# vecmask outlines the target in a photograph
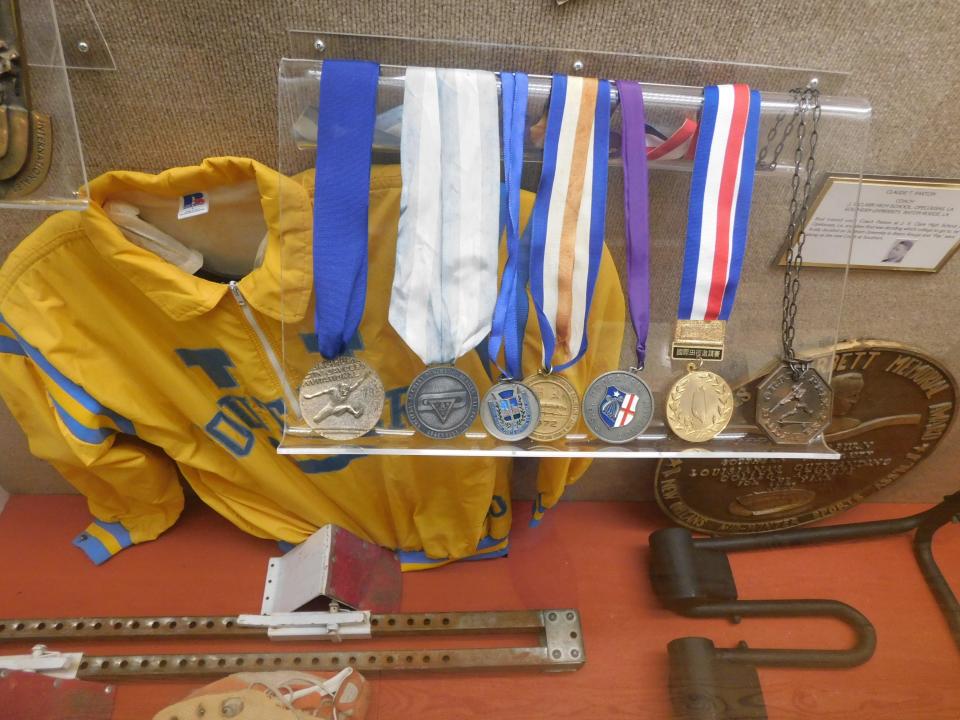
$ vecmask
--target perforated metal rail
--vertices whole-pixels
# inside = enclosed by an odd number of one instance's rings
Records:
[[[97,656],[84,654],[78,668],[78,678],[116,679],[161,676],[195,677],[220,675],[247,670],[337,670],[350,665],[364,671],[428,671],[526,668],[547,671],[567,671],[579,669],[585,658],[579,615],[575,609],[523,611],[384,614],[371,616],[371,637],[505,634],[538,634],[538,644],[529,647],[369,650],[351,650],[348,643],[335,645],[335,650],[319,652],[186,653]],[[0,642],[35,642],[55,646],[60,642],[136,639],[266,638],[265,628],[241,626],[233,616],[158,616],[152,617],[53,618],[47,619],[0,619]]]

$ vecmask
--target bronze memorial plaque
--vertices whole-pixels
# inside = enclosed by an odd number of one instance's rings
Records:
[[[839,344],[832,368],[833,414],[824,436],[828,444],[844,456],[839,460],[771,459],[663,459],[657,466],[654,495],[664,512],[680,525],[710,534],[732,534],[765,532],[810,523],[849,509],[873,493],[893,483],[933,451],[953,418],[956,390],[953,378],[944,368],[918,350],[879,340]],[[739,405],[730,429],[747,418],[755,418],[757,388],[766,375],[759,375],[733,391]],[[759,428],[744,424],[735,428],[744,431],[744,450],[748,450],[752,438],[763,435]],[[819,356],[823,363],[829,354]]]

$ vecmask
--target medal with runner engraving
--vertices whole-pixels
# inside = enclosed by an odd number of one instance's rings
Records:
[[[814,86],[792,91],[798,101],[794,117],[788,128],[796,127],[796,147],[789,220],[785,240],[787,247],[784,282],[782,333],[783,361],[760,385],[757,396],[757,423],[776,444],[807,444],[821,434],[830,420],[831,388],[815,368],[797,359],[794,351],[795,321],[797,313],[805,229],[814,172],[820,110],[819,92]],[[810,138],[806,139],[808,115],[811,121]],[[805,177],[801,184],[802,165]]]
[[[951,425],[958,395],[955,381],[943,365],[919,350],[890,342],[866,340],[825,349],[812,356],[809,363],[823,374],[832,368],[833,410],[823,438],[843,456],[839,460],[730,458],[722,459],[670,459],[659,462],[654,483],[657,503],[673,521],[694,530],[715,534],[757,533],[778,530],[821,520],[851,508],[874,493],[897,482],[933,452]],[[761,394],[760,387],[770,376],[759,375],[734,390],[738,403],[730,428],[739,436],[730,442],[732,452],[750,452],[768,442],[764,432],[753,424]]]
[[[479,394],[471,377],[451,366],[457,359],[477,346],[490,332],[497,296],[500,208],[500,165],[499,104],[496,75],[485,71],[409,67],[405,77],[401,147],[402,193],[395,268],[388,320],[406,343],[428,367],[411,382],[406,401],[407,418],[418,431],[435,440],[448,440],[463,434],[473,423],[479,411]]]
[[[637,366],[629,371],[618,370],[606,373],[594,380],[585,393],[582,406],[584,420],[591,431],[602,440],[612,443],[625,443],[636,438],[647,428],[653,415],[653,394],[638,374],[644,366],[650,314],[649,260],[649,229],[646,127],[641,85],[632,81],[618,81],[622,123],[622,148],[627,248],[627,279],[630,314],[636,337]]]
[[[301,384],[299,398],[301,412],[307,424],[329,439],[346,440],[357,438],[367,433],[375,426],[381,415],[384,403],[384,388],[379,378],[367,364],[353,357],[340,356],[316,366],[308,373]]]
[[[379,423],[384,403],[384,387],[373,369],[359,358],[344,355],[348,343],[356,335],[365,307],[368,259],[368,224],[370,169],[379,67],[376,63],[339,60],[325,61],[321,80],[317,146],[313,239],[315,322],[318,347],[325,360],[308,372],[299,390],[300,413],[306,424],[327,439],[350,440],[367,434]]]
[[[528,88],[528,77],[522,73],[501,72],[502,129],[504,150],[505,208],[507,257],[496,303],[488,345],[488,356],[501,372],[502,379],[484,395],[480,408],[480,417],[489,435],[501,440],[514,441],[528,437],[537,427],[540,417],[539,403],[533,392],[516,378],[522,377],[522,350],[528,314],[527,286],[529,277],[529,233],[520,233],[520,195]],[[501,348],[503,352],[502,367],[500,363]]]
[[[725,429],[733,411],[733,396],[729,387],[720,375],[701,369],[703,361],[722,361],[726,323],[733,308],[745,254],[759,131],[760,93],[744,85],[705,86],[700,128],[691,183],[683,271],[672,358],[696,360],[688,365],[688,372],[674,383],[667,396],[666,413],[668,424],[675,434],[690,442],[707,442]]]
[[[545,442],[561,439],[575,427],[580,415],[580,402],[575,388],[558,373],[580,361],[588,346],[587,323],[602,251],[605,225],[610,113],[610,84],[607,80],[555,75],[552,84],[544,142],[542,172],[531,220],[531,263],[530,286],[541,332],[543,370],[524,381],[537,396],[540,406],[540,424],[530,436],[535,440]]]

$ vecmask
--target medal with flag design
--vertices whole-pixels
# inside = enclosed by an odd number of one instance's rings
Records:
[[[672,358],[696,361],[688,364],[688,373],[675,382],[668,393],[666,411],[668,424],[679,437],[692,442],[702,442],[712,439],[725,428],[733,413],[733,396],[728,384],[718,375],[700,368],[704,360],[722,360],[726,321],[732,312],[745,252],[756,159],[761,99],[759,92],[740,84],[705,87],[702,112],[691,183],[685,250],[677,323],[672,350]]]
[[[617,370],[602,374],[589,385],[583,401],[583,414],[586,424],[597,437],[609,443],[627,443],[644,432],[652,419],[654,405],[652,391],[639,375],[645,361],[650,312],[649,263],[649,215],[646,125],[641,85],[631,81],[618,81],[622,123],[621,139],[624,176],[624,196],[627,242],[627,287],[632,325],[636,335],[637,366],[629,371]]]
[[[617,428],[625,426],[635,417],[639,396],[634,394],[624,392],[613,386],[608,386],[606,399],[601,405],[601,416],[608,427]]]

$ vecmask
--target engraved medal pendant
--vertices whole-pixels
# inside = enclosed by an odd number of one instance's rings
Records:
[[[364,361],[348,356],[339,356],[333,359],[322,362],[309,371],[301,384],[299,398],[301,414],[308,425],[325,438],[336,440],[350,440],[363,436],[375,427],[380,419],[384,402],[384,388],[378,376]]]
[[[425,436],[438,440],[452,439],[461,435],[472,425],[479,411],[479,395],[475,385],[468,375],[452,366],[430,367],[418,375],[410,386],[407,394],[406,409],[407,416],[412,425]]]
[[[681,438],[690,442],[704,442],[713,438],[727,426],[733,414],[734,400],[730,387],[720,376],[712,372],[697,369],[696,365],[691,363],[688,367],[688,372],[674,383],[669,392],[666,405],[666,415],[668,423],[673,432]]]
[[[484,397],[480,409],[481,418],[485,428],[490,435],[501,440],[512,441],[524,439],[536,429],[540,420],[540,407],[536,395],[524,384],[510,380],[503,380],[489,389]]]
[[[813,367],[807,367],[796,377],[788,364],[782,364],[762,382],[757,388],[757,423],[776,444],[808,444],[825,429],[831,418],[832,392],[828,384]]]
[[[538,373],[525,378],[524,383],[534,394],[539,402],[540,414],[540,422],[530,435],[533,440],[541,442],[549,442],[563,438],[574,428],[580,415],[580,401],[576,391],[572,384],[562,376],[551,373]]]
[[[592,382],[586,391],[583,402],[583,414],[586,424],[597,437],[609,443],[624,443],[634,439],[644,432],[653,417],[653,395],[647,384],[636,373],[620,370],[605,373]]]

